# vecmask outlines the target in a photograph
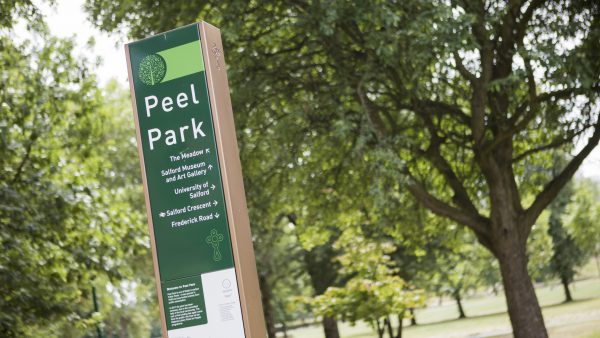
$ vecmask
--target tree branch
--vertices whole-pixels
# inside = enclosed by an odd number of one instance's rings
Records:
[[[11,181],[13,185],[19,180],[24,168],[26,163],[29,161],[32,149],[38,137],[38,135],[36,131],[32,131],[30,136],[26,147],[26,151],[20,162],[16,171]]]
[[[593,86],[589,88],[578,87],[572,88],[567,88],[560,90],[550,92],[546,92],[535,96],[535,99],[528,98],[516,109],[515,113],[509,120],[510,125],[514,126],[514,133],[518,132],[526,128],[529,123],[536,115],[536,111],[535,107],[540,104],[549,100],[554,100],[568,98],[574,95],[582,94],[591,91],[600,92],[600,86]]]
[[[453,192],[453,201],[464,211],[471,214],[478,215],[478,209],[475,207],[464,186],[452,168],[450,164],[441,154],[441,145],[443,141],[437,134],[437,129],[434,124],[432,119],[428,116],[423,116],[423,120],[431,135],[431,139],[429,147],[425,152],[425,155],[434,166],[439,170],[446,180]]]
[[[387,135],[387,131],[384,123],[377,111],[372,104],[366,95],[363,90],[363,78],[356,87],[356,92],[361,104],[374,128],[379,139]]]
[[[563,170],[562,172],[551,180],[537,196],[533,203],[525,212],[522,224],[531,228],[541,213],[554,199],[565,185],[569,182],[584,160],[598,144],[600,140],[600,117],[596,123],[594,133],[589,139],[587,144],[570,162]]]
[[[431,114],[440,116],[446,114],[456,117],[459,121],[468,126],[470,122],[470,117],[464,113],[462,109],[458,106],[444,102],[427,99],[422,100],[418,99],[414,99],[411,106],[405,108],[413,109],[415,112]]]
[[[494,52],[493,51],[493,43],[489,37],[489,33],[486,27],[486,10],[484,1],[466,0],[460,0],[462,6],[466,12],[474,15],[475,19],[471,25],[471,31],[475,39],[479,45],[480,65],[481,76],[472,85],[473,93],[471,99],[471,110],[470,127],[472,131],[472,136],[476,147],[478,148],[482,146],[484,140],[485,130],[485,109],[487,102],[487,87],[492,77]]]
[[[529,98],[530,98],[531,102],[535,102],[537,99],[537,85],[535,79],[533,70],[531,64],[531,59],[526,55],[522,55],[526,72],[527,81]],[[536,102],[532,107],[533,111],[537,108],[538,104]],[[520,48],[525,51],[525,49],[522,43],[519,43]]]
[[[459,73],[460,74],[472,84],[474,84],[477,79],[475,75],[470,72],[464,65],[464,64],[457,51],[454,51],[453,54],[456,67]]]
[[[528,7],[525,11],[520,17],[517,24],[516,28],[515,39],[518,42],[522,42],[528,25],[533,15],[534,11],[542,6],[547,0],[532,0]]]
[[[578,131],[567,137],[562,138],[558,138],[549,143],[545,144],[541,146],[529,149],[514,157],[513,163],[519,162],[526,157],[539,152],[560,147],[561,146],[572,142],[574,138],[580,135],[587,130],[590,126],[588,126]]]
[[[424,187],[413,179],[412,183],[408,185],[408,190],[417,200],[434,213],[440,216],[448,218],[472,229],[477,235],[489,240],[491,235],[488,225],[490,220],[480,215],[473,215],[466,213],[461,210],[451,206],[440,200],[428,193]]]

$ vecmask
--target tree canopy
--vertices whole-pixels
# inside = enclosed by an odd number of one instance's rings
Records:
[[[499,260],[514,331],[517,337],[546,337],[543,321],[527,272],[526,241],[536,221],[600,140],[600,122],[598,118],[600,7],[595,1],[472,1],[340,2],[296,1],[289,3],[236,1],[192,3],[174,1],[157,6],[151,1],[128,1],[117,4],[102,0],[88,0],[87,9],[96,24],[109,32],[126,28],[132,37],[140,37],[204,18],[223,30],[237,116],[259,116],[262,123],[254,131],[265,137],[300,117],[296,142],[313,145],[335,133],[345,140],[355,140],[353,161],[376,162],[377,176],[392,172],[398,182],[388,188],[408,191],[430,210],[472,230],[480,242]],[[584,144],[553,177],[536,177],[535,172],[554,164],[547,160],[555,151],[569,151],[578,139]]]
[[[502,282],[515,337],[546,337],[544,322],[530,278],[542,281],[555,273],[568,286],[582,262],[599,256],[598,195],[592,183],[568,183],[600,139],[600,6],[595,0],[530,0],[290,1],[132,1],[85,0],[88,17],[98,28],[139,38],[204,19],[222,30],[260,279],[270,337],[276,337],[276,324],[304,318],[311,311],[322,319],[327,338],[339,338],[336,319],[371,322],[380,336],[400,337],[402,319],[430,295],[447,295],[455,299],[462,317],[462,295]],[[51,37],[36,3],[28,0],[0,0],[0,336],[77,336],[103,331],[110,335],[140,335],[156,329],[157,314],[131,113],[126,91],[113,83],[99,90],[91,61],[76,54],[73,40]],[[142,81],[152,84],[166,72],[162,60],[147,57]],[[23,24],[27,36],[16,36],[15,26]]]
[[[6,21],[5,14],[38,12],[29,2],[10,2],[6,8],[3,1],[0,33],[0,155],[0,243],[2,247],[0,258],[0,335],[4,337],[36,336],[47,329],[69,323],[69,329],[76,332],[85,332],[101,320],[100,314],[93,311],[91,291],[99,280],[119,284],[122,279],[131,277],[136,269],[130,262],[148,254],[148,239],[141,211],[133,209],[141,200],[136,194],[140,192],[139,179],[129,171],[138,164],[130,160],[135,152],[135,143],[118,141],[133,130],[120,122],[99,90],[92,72],[92,63],[86,58],[75,54],[73,40],[52,37],[42,22],[29,22],[28,38],[22,37],[15,39],[11,28],[12,20]]]

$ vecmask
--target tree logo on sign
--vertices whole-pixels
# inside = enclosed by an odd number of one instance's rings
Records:
[[[140,62],[138,75],[140,80],[147,85],[154,85],[160,83],[165,77],[167,68],[166,63],[163,57],[157,54],[153,54],[145,57]]]

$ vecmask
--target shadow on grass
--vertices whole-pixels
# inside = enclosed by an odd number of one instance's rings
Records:
[[[575,304],[588,301],[594,300],[600,298],[600,297],[585,297],[587,298],[575,299],[569,302],[565,301],[553,304],[542,306],[542,309],[548,309],[566,305]]]
[[[483,319],[500,315],[508,315],[508,311],[498,311],[484,314],[474,315],[470,315],[465,318],[459,319],[458,317],[439,321],[425,323],[423,324],[418,324],[417,327],[425,327],[445,324],[458,321],[467,321],[470,319],[476,320],[477,319]],[[546,305],[542,306],[542,310],[554,308],[562,306],[576,304],[593,300],[600,298],[600,297],[588,297],[586,298],[576,299],[570,302],[563,302]],[[409,329],[413,326],[404,326],[405,329]]]

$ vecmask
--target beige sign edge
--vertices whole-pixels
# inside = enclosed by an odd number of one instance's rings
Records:
[[[202,50],[205,66],[207,84],[215,133],[216,144],[219,160],[228,220],[242,313],[245,336],[249,338],[262,338],[267,337],[262,304],[247,208],[232,108],[220,32],[216,27],[202,21],[198,25]],[[125,50],[132,105],[144,192],[158,300],[161,319],[161,331],[164,338],[168,337],[165,316],[153,223],[151,213],[141,139],[129,50],[129,46],[125,43]]]
[[[222,43],[219,29],[203,21],[199,25],[208,88],[221,173],[231,237],[234,261],[238,284],[245,334],[246,338],[263,338],[267,336],[263,313],[258,277],[246,202],[241,165],[238,148],[226,68]]]

